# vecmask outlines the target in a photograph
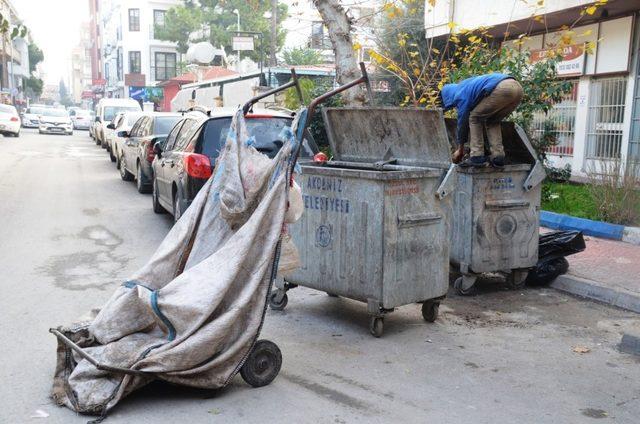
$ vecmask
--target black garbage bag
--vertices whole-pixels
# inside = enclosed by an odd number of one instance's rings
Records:
[[[543,286],[547,285],[560,275],[566,273],[569,267],[569,263],[565,257],[585,250],[586,246],[582,232],[578,231],[553,231],[539,236],[539,259],[535,268],[530,271],[527,277],[526,284],[530,286]]]

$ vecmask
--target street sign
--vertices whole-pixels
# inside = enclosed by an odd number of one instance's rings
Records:
[[[254,51],[254,36],[232,36],[232,49],[236,51]]]

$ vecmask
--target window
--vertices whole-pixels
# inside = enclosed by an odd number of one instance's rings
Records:
[[[169,134],[166,139],[163,146],[163,150],[173,150],[173,147],[177,138],[177,136],[180,130],[184,123],[184,119],[183,121],[178,122],[173,129]]]
[[[143,123],[146,119],[146,117],[140,117],[131,128],[129,132],[130,137],[136,137],[141,135],[140,133],[140,129],[143,125]]]
[[[129,18],[129,31],[140,31],[140,9],[130,9],[128,10]]]
[[[571,81],[572,87],[571,91],[564,95],[561,101],[553,105],[552,109],[546,114],[540,112],[535,114],[533,123],[534,127],[534,137],[540,138],[546,135],[552,135],[557,143],[553,146],[551,146],[546,150],[550,154],[573,156],[576,112],[576,108],[578,95],[578,80]]]
[[[168,134],[170,131],[179,120],[181,118],[178,116],[162,116],[157,118],[156,116],[154,125],[153,134]]]
[[[123,57],[122,48],[118,46],[117,53],[117,78],[118,80],[122,80],[123,70]]]
[[[627,80],[626,76],[592,80],[589,104],[589,120],[587,138],[587,159],[619,159],[622,141]]]
[[[163,81],[172,78],[176,76],[176,53],[155,52],[155,79],[158,81]]]
[[[166,11],[164,10],[154,10],[153,13],[153,21],[155,26],[161,26],[161,27],[165,25],[165,17]]]
[[[141,52],[139,51],[130,51],[129,54],[129,73],[135,73],[137,74],[141,73]]]
[[[197,121],[194,119],[187,119],[181,129],[174,147],[174,150],[183,150],[187,146],[190,139],[193,134],[197,128]]]

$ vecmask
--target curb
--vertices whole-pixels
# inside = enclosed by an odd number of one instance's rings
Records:
[[[640,313],[640,294],[622,292],[603,285],[597,282],[566,274],[560,276],[550,284],[552,288],[586,298],[591,299],[634,312]]]
[[[640,245],[640,227],[630,227],[582,218],[546,211],[540,211],[540,225],[550,228],[560,230],[575,230],[583,232],[583,234],[596,237],[621,241],[636,245]]]

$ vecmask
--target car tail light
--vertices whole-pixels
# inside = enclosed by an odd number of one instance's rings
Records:
[[[20,119],[17,117],[12,117],[11,116],[10,121],[15,122],[16,122]]]
[[[211,163],[208,157],[204,155],[200,154],[189,154],[185,156],[184,161],[185,169],[188,175],[194,178],[202,179],[206,179],[210,177],[212,173],[211,167]]]
[[[152,141],[153,140],[147,140],[145,145],[146,153],[146,160],[150,163],[152,163],[155,157],[154,147]]]

